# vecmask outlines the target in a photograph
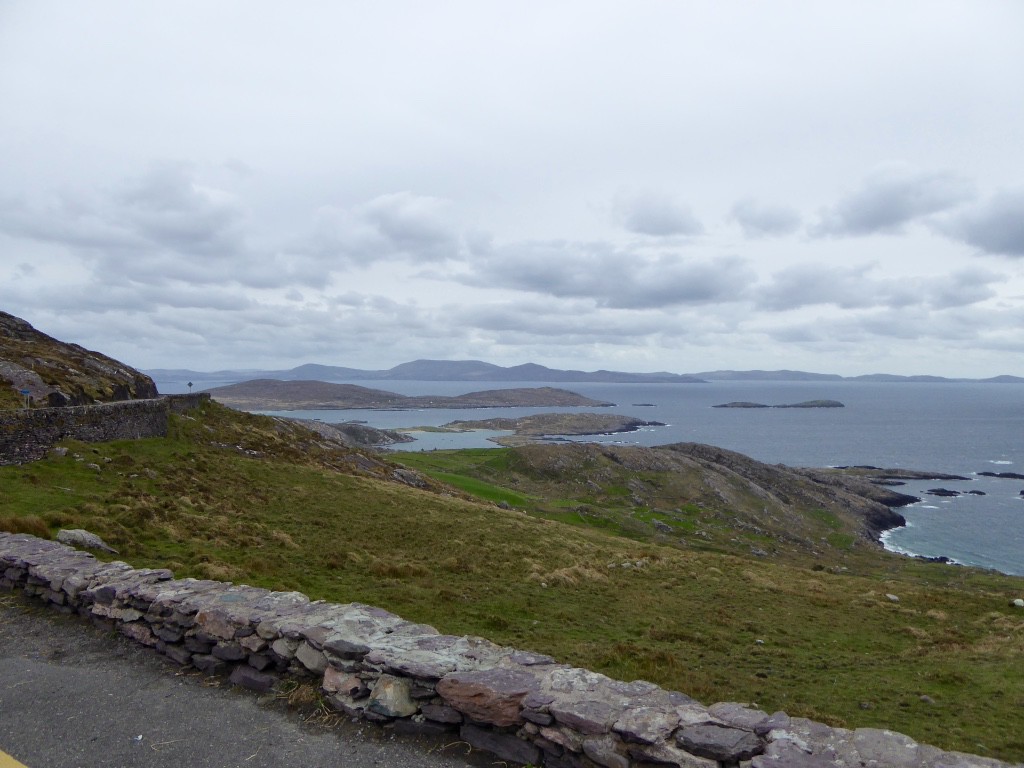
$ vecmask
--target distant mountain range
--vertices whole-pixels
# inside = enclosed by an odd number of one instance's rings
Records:
[[[384,370],[371,370],[314,364],[307,364],[286,370],[227,370],[205,372],[182,369],[154,369],[146,371],[162,388],[179,387],[191,380],[202,388],[258,379],[299,380],[335,382],[406,380],[419,381],[514,382],[559,383],[579,382],[696,384],[714,381],[843,381],[947,383],[958,382],[1005,383],[1024,384],[1024,378],[1006,375],[982,379],[954,379],[932,376],[902,376],[887,374],[874,374],[851,377],[789,370],[766,371],[760,370],[741,371],[723,370],[686,374],[664,372],[637,373],[603,370],[594,371],[562,370],[531,363],[509,367],[504,367],[481,361],[415,360]]]

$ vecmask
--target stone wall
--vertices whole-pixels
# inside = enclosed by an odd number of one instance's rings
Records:
[[[167,435],[169,412],[179,413],[198,406],[210,394],[197,393],[149,399],[57,408],[0,410],[0,464],[18,464],[42,458],[50,447],[62,439],[74,439],[87,442],[158,437]]]
[[[177,579],[167,570],[135,569],[123,562],[101,563],[90,554],[29,535],[0,533],[0,589],[20,590],[65,612],[79,614],[155,649],[179,664],[229,676],[236,685],[267,692],[284,676],[305,678],[319,685],[330,705],[344,714],[412,732],[448,733],[506,761],[561,768],[633,768],[663,766],[682,768],[817,768],[827,766],[925,768],[991,768],[1008,765],[988,758],[940,750],[887,730],[835,728],[780,712],[771,714],[733,702],[705,706],[687,696],[641,681],[626,683],[557,662],[546,656],[500,646],[481,638],[443,635],[433,628],[366,605],[311,602],[306,596],[214,581]]]

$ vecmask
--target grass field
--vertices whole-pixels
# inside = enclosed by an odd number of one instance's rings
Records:
[[[68,443],[69,455],[0,470],[0,527],[53,535],[59,527],[84,527],[102,536],[136,567],[172,567],[179,576],[207,577],[304,592],[315,598],[372,603],[454,634],[477,634],[625,679],[644,678],[708,702],[734,699],[850,727],[887,727],[939,746],[1017,761],[1024,760],[1024,613],[1009,603],[1024,594],[1024,580],[988,572],[905,559],[838,541],[835,563],[800,557],[752,558],[723,551],[721,541],[708,549],[668,546],[612,524],[612,512],[590,519],[531,489],[503,487],[498,479],[511,454],[497,450],[431,453],[429,473],[459,490],[421,490],[386,479],[386,473],[351,474],[352,457],[308,442],[302,446],[268,419],[238,414],[211,403],[188,417],[175,417],[169,438],[90,445]],[[680,508],[682,529],[698,510]],[[476,477],[472,467],[486,464],[489,480]],[[816,522],[828,533],[835,525],[826,517]]]

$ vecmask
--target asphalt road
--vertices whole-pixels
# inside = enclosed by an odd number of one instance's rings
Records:
[[[183,670],[158,654],[113,633],[102,632],[81,619],[61,615],[0,592],[0,766],[4,765],[3,751],[30,768],[93,768],[104,766],[123,768],[277,768],[289,766],[347,768],[478,768],[495,765],[495,757],[472,751],[454,736],[447,739],[404,736],[374,725],[347,721],[327,724],[291,708],[277,696],[256,694],[229,686],[226,681]]]

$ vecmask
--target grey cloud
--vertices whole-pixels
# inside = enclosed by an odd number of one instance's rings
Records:
[[[297,244],[295,250],[317,254],[353,264],[367,264],[386,259],[405,259],[415,262],[437,262],[464,257],[461,238],[449,220],[447,202],[438,198],[418,196],[405,191],[380,196],[351,208],[325,206],[317,211],[314,233],[304,241]]]
[[[512,244],[496,248],[486,256],[474,259],[471,273],[462,280],[470,285],[509,288],[563,298],[589,299],[603,307],[639,309],[736,301],[744,289],[753,282],[753,274],[744,260],[734,257],[725,257],[712,261],[687,260],[673,255],[651,256],[632,250],[616,250],[604,244],[588,244],[559,241]]]
[[[938,309],[975,304],[995,296],[993,285],[1005,279],[1003,275],[983,270],[963,270],[947,275],[921,277],[914,279],[877,279],[868,274],[875,268],[871,265],[843,268],[811,264],[792,267],[775,273],[770,283],[757,289],[756,303],[759,308],[777,311],[782,311],[817,305],[831,305],[848,310],[878,307],[894,308],[916,306],[925,306]]]
[[[966,211],[939,226],[942,231],[987,253],[1019,257],[1024,257],[1024,189],[1000,192],[984,203]]]
[[[838,268],[815,264],[792,267],[775,273],[770,283],[759,290],[756,303],[760,308],[779,311],[793,309],[806,306],[831,304],[846,309],[870,307],[885,303],[893,288],[892,284],[884,285],[867,277],[870,266],[847,268]]]
[[[198,184],[187,165],[163,165],[110,189],[86,193],[63,192],[36,206],[14,201],[0,206],[0,230],[18,237],[61,246],[78,256],[80,263],[90,265],[97,278],[107,283],[166,286],[179,282],[195,285],[241,285],[257,288],[275,288],[295,285],[321,288],[330,282],[332,273],[350,264],[349,259],[337,257],[336,249],[303,247],[276,251],[268,246],[252,247],[247,241],[248,213],[230,193]],[[374,200],[354,218],[359,226],[347,230],[352,251],[395,255],[395,251],[430,255],[442,248],[443,235],[430,219],[431,203],[402,194]],[[360,239],[360,226],[367,234]]]
[[[487,304],[453,309],[460,324],[479,330],[512,333],[524,338],[529,337],[545,338],[560,337],[586,338],[591,342],[599,339],[606,341],[629,339],[660,332],[665,329],[665,317],[660,313],[640,313],[629,311],[599,311],[587,302],[565,301],[560,303],[542,302],[524,302]]]
[[[945,276],[929,278],[922,281],[923,294],[928,306],[936,309],[961,307],[983,302],[998,295],[993,285],[1006,281],[1005,275],[984,270],[961,270]]]
[[[972,198],[974,194],[972,184],[959,175],[949,172],[920,172],[900,167],[877,172],[869,176],[858,190],[848,195],[831,208],[822,212],[821,219],[811,233],[820,236],[861,236],[879,233],[892,234],[901,232],[904,226],[913,220],[948,210]]]
[[[50,197],[44,204],[34,207],[24,203],[10,203],[0,208],[0,228],[12,235],[84,249],[148,251],[172,251],[186,255],[218,256],[236,252],[242,247],[241,224],[245,217],[241,206],[227,193],[199,186],[190,176],[186,165],[168,165],[153,168],[141,176],[128,180],[116,188],[88,193],[63,191]]]
[[[762,203],[749,198],[736,202],[731,211],[731,218],[740,224],[746,236],[752,238],[785,235],[796,231],[801,226],[801,216],[795,209],[785,206]]]
[[[704,227],[687,205],[680,203],[665,195],[649,192],[629,196],[618,196],[613,203],[613,211],[616,222],[630,232],[659,237],[682,235],[698,235],[704,233]]]
[[[118,220],[129,230],[155,246],[185,253],[221,256],[238,251],[243,246],[240,225],[245,215],[233,196],[225,192],[200,186],[183,165],[172,165],[153,169],[141,177],[133,180],[118,192],[115,199],[116,208],[106,213],[114,220]]]
[[[1019,327],[1022,320],[1020,309],[1003,310],[986,307],[957,307],[946,309],[915,306],[914,307],[880,308],[802,320],[767,329],[767,335],[774,340],[788,343],[812,345],[816,348],[826,345],[840,352],[845,344],[863,349],[864,345],[892,342],[934,342],[946,350],[960,348],[972,352],[1024,347],[1017,337],[1007,338],[1005,329]]]

